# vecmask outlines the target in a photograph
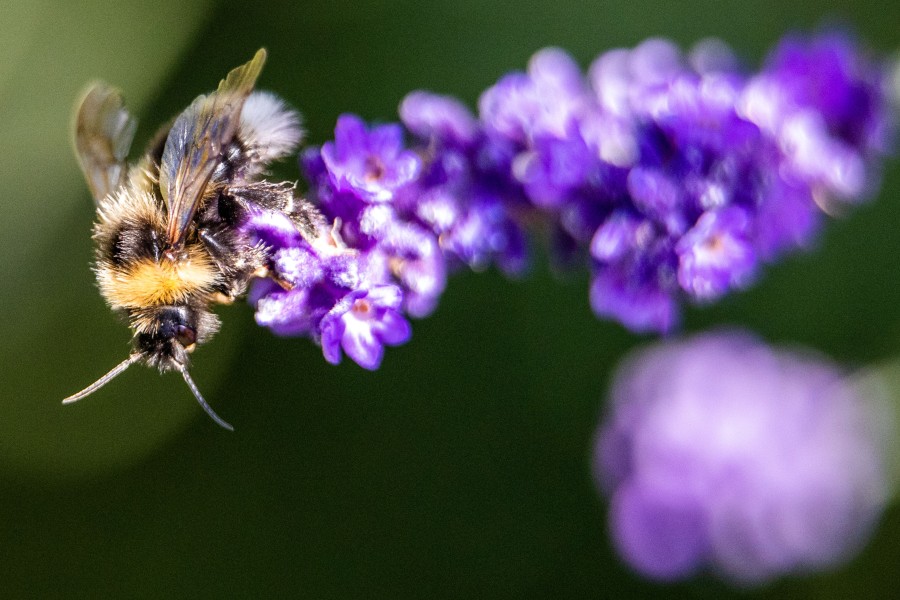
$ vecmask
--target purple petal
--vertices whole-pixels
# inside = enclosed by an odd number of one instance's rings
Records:
[[[583,77],[579,66],[566,51],[559,48],[549,47],[538,51],[530,59],[528,65],[528,74],[540,89],[564,90],[573,95],[579,95],[583,90]]]
[[[591,168],[595,162],[593,154],[580,137],[567,140],[546,139],[537,141],[534,145],[535,151],[520,154],[513,166],[513,173],[517,180],[523,184],[532,202],[539,207],[553,209],[562,204],[573,191],[585,186]]]
[[[246,233],[255,241],[260,241],[274,248],[286,248],[298,245],[302,239],[299,232],[294,224],[287,215],[279,211],[259,209],[251,212],[240,227]]]
[[[651,228],[650,223],[646,223],[623,211],[618,211],[612,215],[597,229],[590,243],[590,254],[600,262],[609,262],[614,261],[635,250],[638,246],[641,230]]]
[[[364,121],[356,115],[350,114],[343,114],[338,117],[335,129],[335,140],[333,144],[329,142],[324,145],[322,155],[326,162],[345,162],[358,155],[365,153],[367,149],[368,132]]]
[[[634,332],[657,332],[664,333],[673,329],[679,320],[679,311],[676,302],[671,295],[651,284],[631,281],[627,274],[608,268],[599,271],[594,277],[590,291],[591,306],[597,315],[615,318]]]
[[[416,153],[409,151],[397,153],[388,171],[390,175],[382,180],[382,185],[389,186],[395,190],[415,180],[421,169],[421,161]]]
[[[386,308],[396,310],[400,308],[403,296],[400,287],[393,285],[379,285],[368,289],[365,293],[365,298],[379,308]]]
[[[395,158],[399,152],[404,147],[403,140],[403,131],[400,125],[396,124],[385,124],[373,128],[368,135],[368,142],[369,152],[376,156],[381,157],[386,163]]]
[[[378,337],[383,344],[395,346],[405,344],[411,338],[412,332],[411,326],[401,313],[395,310],[386,310],[375,325],[373,325],[373,331],[377,333]]]
[[[687,578],[703,564],[708,546],[704,515],[695,499],[678,497],[670,493],[652,491],[633,484],[625,484],[616,491],[613,497],[610,516],[613,539],[620,552],[629,564],[645,575],[658,580],[673,580]]]
[[[273,265],[276,272],[280,277],[298,287],[307,288],[312,286],[323,278],[324,272],[322,261],[310,249],[299,247],[280,249],[273,256]]]
[[[416,135],[424,139],[438,138],[444,143],[465,146],[474,142],[477,130],[476,120],[465,106],[453,97],[441,96],[422,91],[409,93],[403,100],[399,109],[400,116],[406,126]]]
[[[347,355],[364,368],[375,371],[380,365],[384,351],[382,342],[375,335],[369,322],[353,317],[351,313],[347,313],[343,319],[345,327],[342,339],[342,346]]]
[[[320,327],[320,340],[324,357],[330,363],[336,365],[340,363],[342,358],[341,347],[342,342],[345,335],[345,326],[343,320],[338,316],[330,314],[322,320]]]
[[[636,167],[629,172],[627,183],[628,189],[636,206],[646,214],[665,226],[670,233],[679,233],[685,230],[685,219],[682,213],[683,196],[681,188],[673,179],[663,172],[656,169],[640,167]]]
[[[258,324],[269,328],[278,335],[285,336],[305,335],[313,329],[313,318],[309,303],[309,295],[307,290],[296,289],[289,292],[285,291],[277,291],[257,300],[255,317]]]
[[[745,211],[734,206],[723,210],[704,213],[693,228],[684,235],[675,248],[679,258],[678,278],[680,286],[697,299],[715,299],[731,289],[744,286],[753,277],[757,263],[756,256],[748,240],[749,217]]]
[[[326,166],[321,155],[321,148],[312,146],[301,151],[299,159],[300,165],[306,179],[311,182],[317,182],[320,177],[326,174]]]

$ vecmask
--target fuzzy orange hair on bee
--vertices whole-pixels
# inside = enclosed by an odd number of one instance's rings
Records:
[[[133,349],[129,357],[87,388],[63,400],[67,405],[93,393],[133,364],[140,362],[163,371],[178,370],[203,409],[220,426],[233,429],[209,407],[189,374],[190,354],[215,334],[221,323],[210,307],[218,303],[229,303],[245,294],[251,278],[269,276],[270,250],[238,226],[254,210],[278,211],[290,217],[304,237],[313,237],[320,220],[317,210],[294,194],[293,185],[263,180],[268,165],[294,152],[302,139],[299,115],[273,94],[253,90],[267,56],[263,48],[247,63],[231,71],[213,93],[199,96],[168,125],[161,129],[143,156],[133,164],[126,163],[137,121],[125,108],[121,92],[105,83],[92,84],[75,108],[75,152],[98,209],[93,234],[95,245],[94,269],[100,293],[113,311],[124,316],[133,331]]]

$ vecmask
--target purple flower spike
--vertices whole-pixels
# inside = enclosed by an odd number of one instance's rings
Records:
[[[597,481],[611,498],[609,517],[614,543],[624,560],[643,575],[660,580],[678,580],[707,569],[746,584],[760,583],[781,575],[823,570],[846,560],[864,542],[884,507],[890,491],[888,441],[893,432],[884,398],[852,383],[835,366],[820,358],[772,349],[748,334],[722,332],[660,345],[638,352],[619,369],[612,391],[610,410],[597,436],[595,459]]]
[[[455,98],[419,91],[408,94],[398,108],[411,142],[405,146],[403,129],[397,124],[368,127],[357,115],[342,115],[337,122],[334,141],[303,151],[299,161],[309,183],[309,199],[320,207],[326,224],[319,240],[304,240],[282,214],[249,215],[243,230],[270,249],[273,273],[296,287],[290,292],[258,285],[254,289],[259,320],[281,333],[295,330],[317,340],[321,318],[352,293],[395,285],[402,296],[397,311],[420,319],[436,309],[450,273],[463,267],[479,271],[495,266],[511,277],[528,268],[528,226],[549,234],[554,264],[571,268],[583,260],[591,270],[590,305],[598,316],[615,320],[634,332],[668,332],[677,327],[684,302],[711,302],[752,283],[763,264],[795,250],[811,248],[826,214],[836,214],[836,202],[861,200],[877,186],[881,160],[890,151],[894,126],[887,70],[869,58],[848,35],[828,34],[784,40],[757,74],[742,71],[734,53],[720,40],[704,40],[686,55],[671,41],[651,38],[632,49],[616,49],[598,56],[586,75],[566,52],[550,47],[533,55],[525,72],[508,73],[480,95],[477,116]],[[328,357],[340,357],[344,326],[329,316]],[[352,345],[358,361],[371,365],[373,353]]]
[[[414,180],[422,167],[415,153],[404,149],[402,128],[394,124],[375,127],[370,131],[359,117],[352,115],[342,115],[338,120],[335,130],[335,141],[324,144],[321,150],[321,155],[335,189],[340,192],[349,192],[368,202],[389,202],[397,191]]]
[[[402,303],[402,294],[399,288],[392,285],[382,285],[366,290],[358,290],[346,295],[321,321],[321,340],[324,356],[332,365],[341,362],[341,349],[362,367],[373,371],[380,366],[385,345],[399,345],[407,342],[411,336],[411,327],[399,311]]]

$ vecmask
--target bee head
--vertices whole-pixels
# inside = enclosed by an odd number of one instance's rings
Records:
[[[178,370],[200,405],[215,422],[226,429],[233,430],[232,426],[220,418],[206,402],[188,372],[189,356],[197,344],[204,341],[213,335],[218,327],[218,319],[210,312],[185,306],[163,306],[143,311],[134,318],[136,333],[134,337],[134,352],[124,361],[94,383],[78,393],[64,399],[62,403],[71,403],[90,395],[136,362],[143,362],[149,366],[157,367],[161,371]]]
[[[189,364],[188,354],[193,351],[198,339],[199,320],[197,311],[185,306],[167,306],[155,308],[147,314],[141,316],[140,323],[134,338],[135,351],[140,354],[146,363],[163,371],[178,369]]]

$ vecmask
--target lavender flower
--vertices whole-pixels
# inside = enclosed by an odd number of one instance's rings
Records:
[[[335,231],[329,231],[320,223],[319,236],[309,239],[302,237],[291,219],[281,212],[258,210],[243,223],[243,230],[253,239],[272,248],[270,270],[281,284],[266,279],[256,282],[250,293],[250,302],[256,307],[256,321],[280,335],[305,335],[319,342],[327,361],[336,364],[341,361],[342,350],[364,368],[375,369],[380,365],[384,346],[406,343],[411,335],[410,326],[399,310],[403,295],[398,286],[385,282],[388,277],[368,256],[346,246]]]
[[[786,157],[790,176],[809,183],[816,191],[847,200],[856,200],[873,189],[873,160],[889,152],[894,130],[886,88],[889,74],[885,70],[874,68],[849,37],[840,33],[830,33],[809,40],[795,36],[785,39],[770,56],[763,71],[748,83],[739,104],[740,112],[777,140]]]
[[[527,225],[536,223],[550,233],[557,264],[571,265],[585,259],[591,270],[590,304],[597,315],[616,319],[633,331],[665,332],[677,327],[683,301],[711,302],[758,279],[761,267],[789,251],[810,246],[822,222],[822,209],[841,201],[857,201],[873,188],[880,161],[889,152],[893,128],[884,69],[864,55],[847,36],[828,34],[810,39],[790,38],[779,46],[757,75],[741,71],[733,54],[721,41],[705,40],[685,56],[669,41],[651,39],[632,49],[614,49],[598,57],[585,75],[562,49],[545,49],[533,55],[526,72],[507,74],[480,96],[477,117],[455,98],[421,91],[410,93],[398,109],[410,139],[398,123],[369,127],[355,114],[339,117],[333,140],[300,156],[311,198],[325,216],[318,240],[305,240],[275,214],[252,214],[245,228],[272,250],[272,273],[293,290],[258,283],[253,295],[259,322],[284,335],[307,335],[321,342],[328,360],[338,361],[342,349],[359,363],[370,368],[380,361],[381,346],[404,342],[409,332],[397,323],[400,314],[423,318],[436,309],[451,272],[464,267],[479,271],[494,265],[511,276],[528,269]],[[394,300],[377,312],[391,331],[358,328],[350,305],[376,290],[390,289]],[[363,346],[344,336],[369,331]]]
[[[750,335],[731,332],[702,335],[687,341],[659,345],[636,354],[620,369],[612,389],[610,412],[598,433],[595,458],[598,481],[611,498],[609,519],[614,543],[622,556],[637,571],[656,579],[675,580],[709,567],[739,582],[756,583],[784,574],[824,569],[848,558],[866,538],[884,506],[889,490],[886,466],[886,419],[878,398],[866,397],[833,365],[821,358],[768,348]]]
[[[550,48],[539,51],[532,57],[527,74],[515,73],[506,76],[482,95],[479,101],[479,109],[483,123],[489,132],[519,143],[524,143],[545,137],[565,138],[569,136],[570,128],[582,111],[588,108],[588,96],[578,65],[561,49]]]
[[[345,296],[323,317],[320,327],[323,350],[326,360],[336,365],[341,359],[341,348],[362,367],[372,370],[379,368],[383,355],[383,345],[398,345],[407,342],[411,336],[410,326],[400,312],[402,294],[397,286],[383,285],[366,290],[357,290]]]
[[[678,279],[680,286],[697,298],[706,299],[719,297],[730,289],[742,285],[745,280],[753,275],[757,259],[749,238],[750,216],[746,210],[732,206],[718,211],[705,211],[694,226],[680,238],[674,249],[679,257]]]
[[[510,178],[511,146],[490,138],[471,113],[455,99],[419,91],[408,95],[401,104],[400,113],[404,123],[416,136],[420,154],[425,158],[426,167],[417,187],[408,189],[398,202],[405,217],[431,230],[437,238],[443,256],[451,269],[464,264],[475,270],[482,270],[495,263],[508,274],[520,274],[526,266],[526,244],[522,225],[516,222],[511,211],[523,204],[519,188]]]
[[[363,121],[354,115],[342,115],[335,129],[335,141],[326,143],[321,149],[321,156],[336,191],[353,193],[360,199],[371,202],[385,202],[393,198],[395,192],[416,178],[420,164],[415,154],[403,148],[403,132],[398,125],[384,125],[376,127],[369,131]]]

